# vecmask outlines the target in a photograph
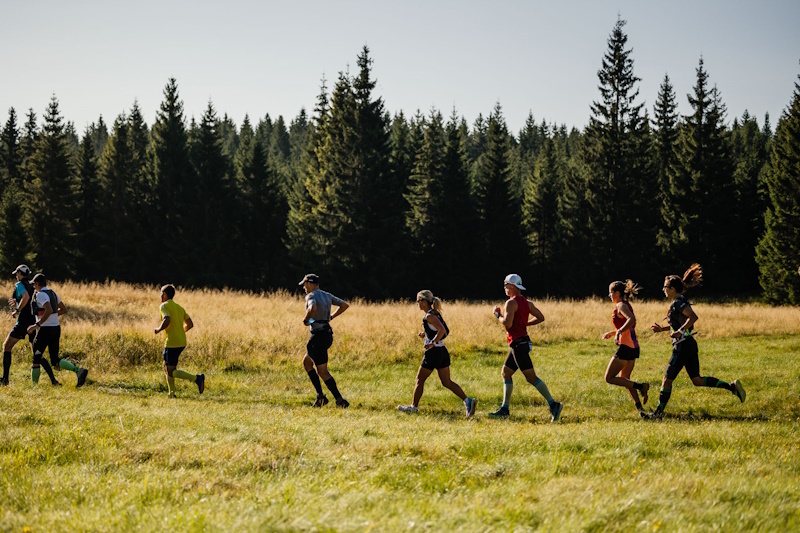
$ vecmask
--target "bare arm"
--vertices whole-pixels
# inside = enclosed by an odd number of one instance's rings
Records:
[[[184,319],[184,331],[187,332],[194,327],[191,317],[186,316]]]
[[[310,305],[306,308],[306,312],[304,317],[303,320],[303,324],[305,325],[309,325],[309,322],[311,318],[312,318],[316,311],[316,303],[312,300]]]
[[[57,312],[59,316],[66,314],[68,312],[67,308],[63,302],[59,301],[57,309]]]
[[[498,320],[506,329],[510,328],[513,322],[513,319],[518,307],[517,303],[514,299],[510,299],[505,302],[502,312],[499,306],[495,306],[494,312]]]
[[[628,320],[615,332],[615,344],[619,345],[621,337],[623,332],[635,327],[636,319],[631,307],[626,302],[621,302],[617,305],[617,309],[620,314]]]
[[[438,317],[432,314],[428,314],[425,319],[429,324],[437,330],[437,332],[433,339],[429,341],[426,340],[424,345],[425,349],[432,347],[435,343],[441,341],[444,337],[446,333],[446,329]]]
[[[44,304],[43,309],[43,314],[36,321],[36,323],[28,327],[28,332],[31,333],[36,329],[38,329],[44,321],[46,321],[49,317],[49,316],[53,314],[53,310],[49,301]]]
[[[15,309],[12,314],[15,318],[19,315],[20,310],[26,306],[31,299],[26,290],[23,295],[18,305],[13,297],[9,299],[9,304],[15,307]]]
[[[169,326],[170,322],[171,321],[169,316],[165,316],[161,323],[159,327],[154,329],[154,334],[158,334],[160,332],[164,330]]]
[[[331,315],[330,319],[332,320],[343,313],[349,308],[349,304],[346,302],[342,302],[342,304],[338,306],[335,312]]]
[[[687,331],[692,328],[694,324],[698,319],[698,317],[692,309],[691,305],[688,305],[683,309],[682,314],[688,318],[681,327],[670,335],[673,338],[679,338]]]
[[[533,319],[528,321],[526,325],[531,326],[541,323],[545,320],[543,313],[530,301],[528,301],[530,312],[529,310],[530,315],[534,317]]]

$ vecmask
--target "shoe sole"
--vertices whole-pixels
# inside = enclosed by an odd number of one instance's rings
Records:
[[[739,381],[734,379],[733,384],[737,392],[737,395],[742,403],[744,403],[746,398],[746,393],[743,387]]]
[[[555,413],[551,413],[551,422],[555,423],[560,421],[561,411],[562,413],[563,407],[563,403],[558,402],[558,406],[557,409]]]
[[[474,399],[471,403],[470,408],[467,412],[466,415],[467,418],[471,417],[474,413],[476,408],[477,401],[478,400]]]

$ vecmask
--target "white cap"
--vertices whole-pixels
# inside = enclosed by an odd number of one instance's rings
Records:
[[[522,285],[522,281],[520,276],[516,274],[508,274],[504,280],[504,284],[509,284],[515,286],[521,290],[525,290],[525,287]]]
[[[21,272],[22,274],[26,276],[30,276],[31,270],[27,265],[21,264],[12,272],[12,274],[16,274],[17,272]]]

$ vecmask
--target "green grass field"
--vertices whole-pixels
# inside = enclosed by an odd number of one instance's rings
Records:
[[[74,374],[58,374],[65,387],[51,388],[44,376],[39,386],[30,385],[28,356],[16,347],[11,386],[0,390],[0,529],[4,531],[108,530],[449,531],[627,531],[743,530],[786,531],[800,529],[800,335],[752,336],[722,335],[699,340],[701,373],[728,380],[740,378],[749,393],[743,405],[727,391],[693,387],[684,372],[677,380],[664,422],[641,421],[624,389],[605,384],[602,376],[613,349],[609,342],[586,340],[537,341],[533,363],[555,397],[565,403],[561,424],[551,424],[543,398],[517,374],[510,420],[491,420],[486,415],[500,404],[502,388],[499,373],[505,354],[501,332],[483,346],[452,346],[452,377],[479,402],[475,418],[464,420],[462,404],[431,375],[417,415],[398,413],[398,403],[409,403],[420,352],[403,348],[392,362],[392,345],[373,359],[351,356],[340,348],[350,346],[347,331],[361,319],[339,325],[329,367],[352,408],[309,408],[314,394],[293,347],[281,357],[260,358],[258,341],[245,342],[253,351],[214,358],[208,353],[236,348],[193,331],[181,368],[207,373],[207,391],[200,397],[194,385],[177,380],[179,399],[169,400],[159,362],[158,341],[143,333],[93,337],[74,322],[65,326],[64,350],[91,368],[88,385],[76,391]],[[652,383],[649,407],[653,407],[670,348],[667,339],[643,334],[642,356],[632,377]],[[89,347],[115,342],[123,348],[88,354]],[[140,349],[134,365],[122,354]],[[419,317],[409,311],[412,335]],[[300,347],[305,340],[302,329],[295,340]]]

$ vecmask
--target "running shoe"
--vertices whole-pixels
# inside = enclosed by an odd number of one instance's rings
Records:
[[[204,391],[204,384],[205,378],[204,374],[198,374],[195,381],[198,387],[199,392],[201,395]]]
[[[509,408],[506,406],[502,406],[494,412],[489,413],[489,418],[509,418],[510,414]]]
[[[418,408],[412,405],[398,405],[397,409],[402,412],[409,413],[416,413],[418,412]]]
[[[347,400],[342,397],[336,400],[336,406],[340,408],[344,409],[348,408],[350,404]]]
[[[737,379],[730,383],[733,388],[733,393],[739,398],[742,403],[746,400],[746,392],[741,384]]]
[[[468,418],[470,417],[474,414],[477,403],[477,400],[474,398],[466,398],[465,402],[466,410],[466,417]]]
[[[643,412],[645,411],[640,412],[641,417],[646,420],[661,421],[663,418],[664,411],[656,410],[649,413]]]
[[[317,407],[315,408],[321,407],[329,403],[329,401],[326,396],[322,395],[317,397],[315,401],[312,405],[312,407]]]
[[[9,381],[8,380],[0,379],[0,386],[7,386],[9,385]]]
[[[561,413],[563,409],[563,403],[559,402],[554,402],[550,407],[551,418],[551,422],[555,423],[560,420]]]
[[[78,388],[84,385],[88,374],[88,370],[84,368],[84,369],[79,370],[77,374],[77,383],[76,388]]]
[[[648,393],[650,388],[650,384],[646,382],[642,384],[642,389],[640,390],[642,397],[642,405],[647,404],[648,400]]]

